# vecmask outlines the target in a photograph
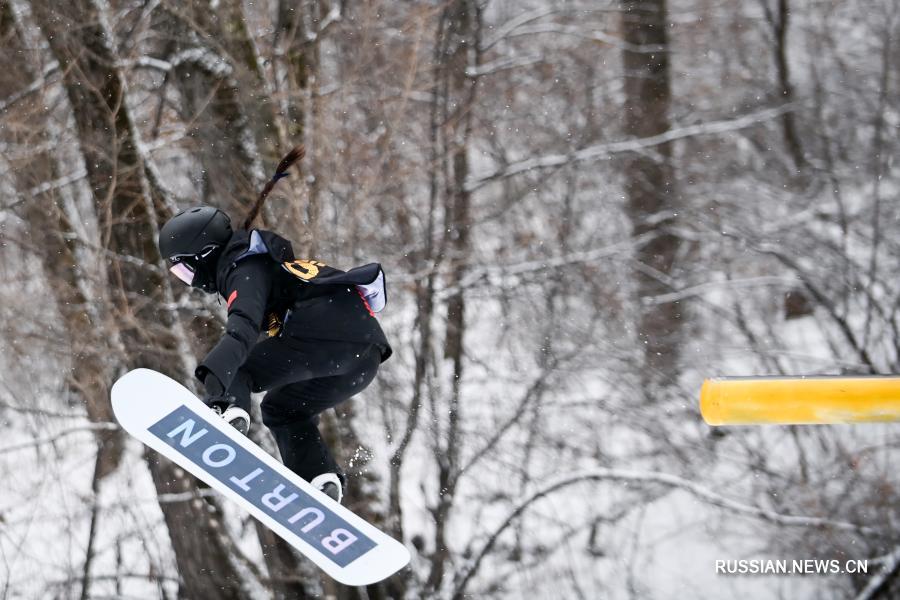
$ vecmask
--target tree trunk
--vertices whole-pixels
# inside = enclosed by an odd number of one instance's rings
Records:
[[[184,122],[191,124],[191,138],[195,140],[193,151],[201,167],[197,183],[202,201],[225,210],[237,221],[253,202],[264,177],[253,128],[243,106],[237,68],[214,42],[221,37],[216,31],[218,21],[209,24],[209,9],[200,5],[186,15],[181,12],[190,10],[190,6],[180,10],[170,7],[162,10],[158,18],[158,29],[170,32],[166,46],[157,51],[172,66],[168,76],[181,98],[179,109]]]
[[[462,440],[460,439],[462,415],[461,391],[464,363],[464,343],[466,302],[462,289],[458,287],[472,253],[471,236],[471,195],[465,185],[469,172],[468,150],[477,81],[468,75],[467,70],[478,63],[478,40],[481,22],[481,12],[476,2],[468,0],[456,0],[447,6],[442,16],[443,22],[438,39],[441,81],[437,90],[443,110],[444,158],[446,191],[444,208],[449,268],[448,286],[459,290],[448,298],[444,355],[452,366],[448,408],[444,432],[436,442],[439,490],[437,503],[432,512],[435,522],[435,541],[426,588],[436,593],[443,583],[450,556],[447,537],[447,529],[455,498]]]
[[[20,213],[29,226],[26,234],[33,250],[41,261],[46,278],[56,299],[66,337],[67,355],[71,357],[67,379],[70,387],[81,397],[89,419],[94,422],[111,422],[113,418],[108,398],[108,383],[111,375],[102,352],[105,338],[113,334],[95,317],[104,311],[95,309],[103,300],[95,298],[89,303],[78,283],[84,272],[76,260],[74,235],[60,197],[54,192],[32,196],[30,190],[42,181],[55,179],[61,175],[55,158],[50,151],[39,151],[12,165],[16,187],[23,200]],[[9,2],[0,2],[0,55],[10,82],[31,82],[38,76],[28,61],[30,53],[28,46],[19,34],[19,27]],[[122,455],[124,436],[123,431],[97,431],[99,459],[96,475],[100,480],[114,470]],[[25,118],[29,124],[40,118],[42,127],[6,128],[1,129],[3,141],[13,145],[46,147],[49,140],[46,120],[42,114]]]
[[[671,161],[672,146],[667,142],[654,148],[656,156],[645,154],[632,154],[625,159],[624,170],[627,199],[626,210],[636,236],[651,232],[657,234],[651,241],[636,251],[636,259],[641,266],[637,276],[637,291],[640,299],[646,300],[670,291],[669,278],[673,273],[680,244],[679,239],[670,229],[679,214],[678,198]],[[623,36],[627,45],[623,51],[625,75],[625,127],[627,134],[639,138],[659,135],[669,130],[670,73],[665,0],[622,0],[622,15]],[[637,335],[644,352],[646,381],[669,383],[676,375],[682,324],[682,307],[678,301],[641,306],[638,320]]]
[[[776,0],[777,8],[774,14],[768,4],[768,0],[763,0],[767,18],[772,28],[774,43],[773,51],[778,85],[778,93],[782,102],[789,103],[794,100],[793,86],[791,82],[787,50],[787,34],[789,23],[790,11],[788,0]],[[781,116],[782,132],[786,147],[793,161],[795,168],[799,170],[807,166],[807,163],[796,125],[794,112],[788,111]]]
[[[117,68],[113,34],[105,28],[105,15],[99,13],[96,4],[87,0],[77,0],[52,7],[45,3],[32,3],[32,11],[65,75],[63,84],[72,108],[101,235],[100,246],[109,252],[105,264],[114,317],[125,355],[111,358],[116,371],[143,365],[177,377],[185,373],[172,365],[177,352],[171,315],[164,308],[162,272],[154,241],[157,227],[156,208],[164,203],[153,200],[126,99],[124,80]],[[163,502],[159,502],[167,524],[182,579],[181,598],[219,597],[244,598],[239,573],[224,542],[225,531],[205,502]],[[167,461],[149,451],[145,454],[158,494],[188,492],[197,495],[197,483]]]

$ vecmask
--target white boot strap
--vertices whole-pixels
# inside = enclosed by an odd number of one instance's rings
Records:
[[[311,485],[317,489],[322,490],[326,483],[332,483],[336,485],[339,493],[338,501],[342,500],[343,491],[340,479],[336,473],[324,473],[313,478],[310,482]]]

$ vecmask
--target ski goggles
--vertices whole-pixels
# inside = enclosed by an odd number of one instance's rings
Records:
[[[218,246],[209,246],[203,250],[200,254],[180,255],[169,257],[169,260],[172,264],[169,269],[176,277],[187,285],[191,285],[193,281],[200,262],[204,259],[208,257],[216,250]]]

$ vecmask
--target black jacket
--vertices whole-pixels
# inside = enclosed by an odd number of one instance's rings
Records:
[[[227,303],[226,333],[197,367],[196,376],[202,381],[211,371],[227,389],[264,329],[271,335],[308,339],[333,340],[375,344],[380,348],[383,362],[393,352],[373,312],[383,308],[385,299],[384,278],[380,265],[373,263],[344,272],[317,261],[295,261],[290,242],[273,232],[255,230],[235,232],[220,254],[216,269],[216,288]]]

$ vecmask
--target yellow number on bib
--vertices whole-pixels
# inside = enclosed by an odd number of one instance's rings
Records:
[[[318,275],[320,266],[325,266],[324,263],[313,260],[293,260],[295,261],[283,263],[284,268],[297,277],[303,280],[310,280]]]

